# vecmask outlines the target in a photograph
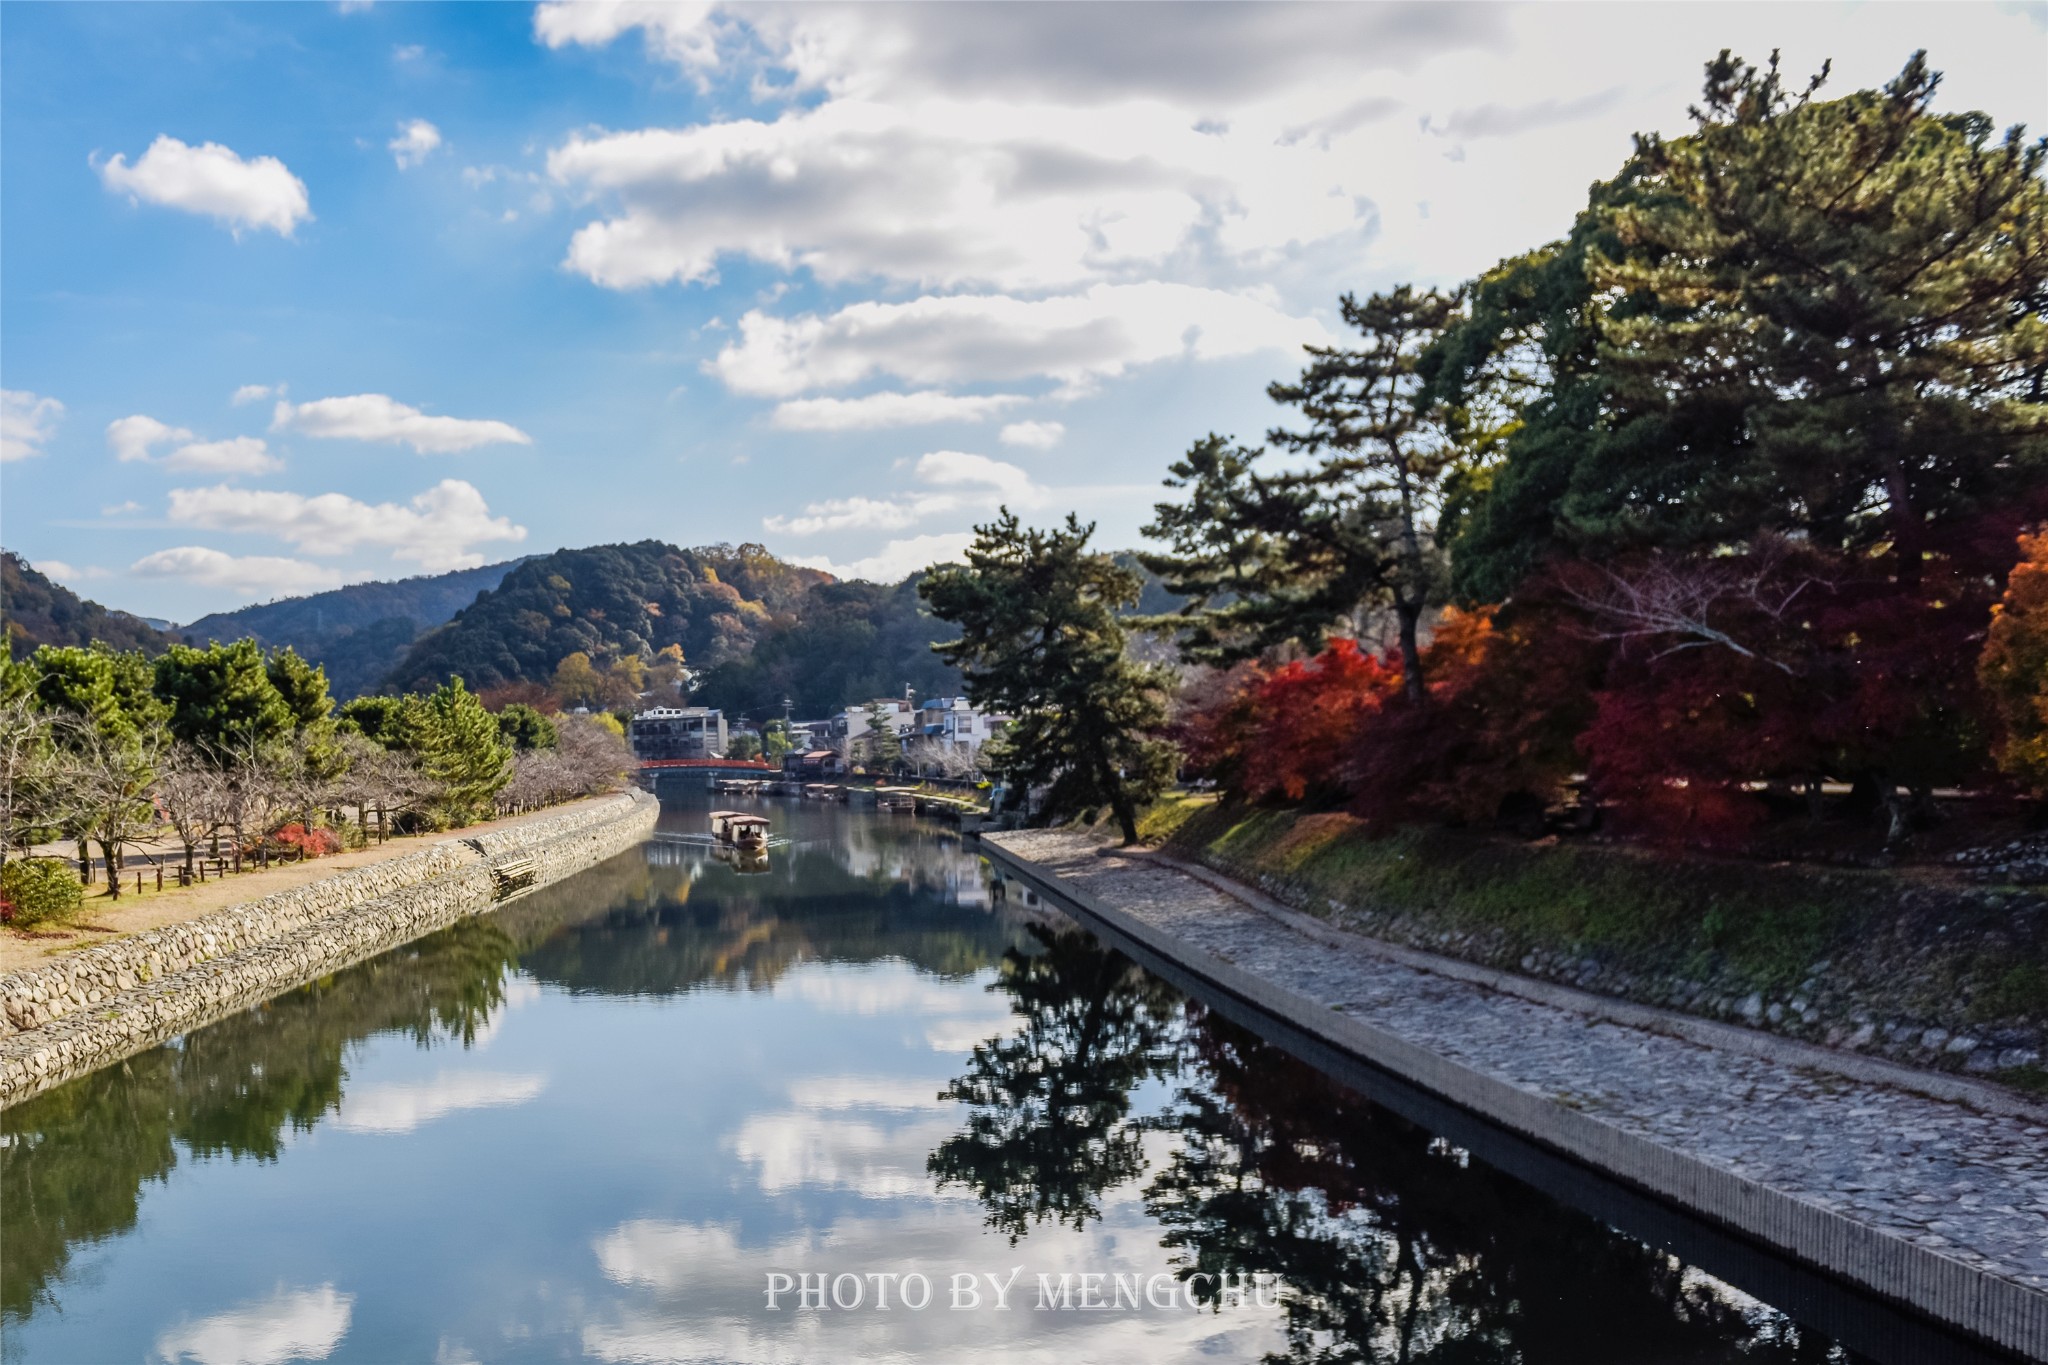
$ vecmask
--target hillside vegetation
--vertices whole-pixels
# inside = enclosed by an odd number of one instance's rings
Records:
[[[906,684],[931,693],[958,681],[929,651],[929,643],[946,632],[921,612],[913,584],[838,583],[827,574],[781,561],[757,545],[684,548],[652,541],[564,550],[525,561],[444,626],[418,639],[385,681],[386,689],[414,689],[458,674],[480,691],[520,684],[549,685],[563,660],[582,653],[600,669],[627,657],[649,662],[674,646],[701,679],[696,700],[746,714],[780,713],[785,696],[801,711],[823,713],[868,695],[899,692]]]
[[[179,631],[199,641],[229,641],[249,635],[270,648],[289,648],[325,670],[333,695],[343,700],[375,690],[380,682],[397,667],[418,635],[446,623],[483,592],[497,587],[519,561],[515,560],[442,574],[356,584],[326,592],[276,601],[204,616]]]
[[[22,657],[41,645],[84,646],[98,640],[117,650],[140,649],[153,654],[163,650],[178,637],[159,630],[140,618],[82,598],[45,576],[12,551],[0,551],[0,621],[4,626],[9,658]]]

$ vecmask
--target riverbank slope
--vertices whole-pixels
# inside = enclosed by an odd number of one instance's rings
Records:
[[[1967,880],[1960,869],[1871,870],[1772,864],[1651,853],[1613,844],[1530,843],[1466,831],[1406,830],[1375,836],[1346,814],[1222,807],[1208,799],[1172,798],[1148,814],[1143,835],[1163,851],[1256,888],[1294,909],[1361,935],[1599,994],[1923,1067],[1983,1077],[2038,1094],[2048,1088],[2048,898],[2039,887]]]
[[[392,858],[356,867],[174,924],[71,952],[0,977],[0,1105],[11,1103],[452,922],[489,909],[514,891],[555,881],[638,843],[652,831],[660,809],[653,796],[631,790],[440,839]]]
[[[1722,1047],[1549,1004],[1417,965],[1343,930],[1306,934],[1256,890],[1235,894],[1143,853],[1111,849],[1076,831],[1032,831],[983,836],[996,862],[1097,923],[1239,999],[1512,1132],[1947,1325],[2031,1358],[2048,1358],[2048,1166],[2041,1161],[2048,1107],[1962,1077],[1948,1083],[1981,1092],[1983,1106],[1813,1067],[1812,1058]]]

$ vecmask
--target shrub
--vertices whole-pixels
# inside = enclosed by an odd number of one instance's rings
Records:
[[[1998,605],[1983,651],[1978,672],[2003,729],[1998,756],[2000,765],[2013,779],[2043,795],[2048,795],[2048,529],[2038,535],[2020,538],[2022,557],[2011,572],[2003,601]]]
[[[267,842],[275,856],[311,858],[328,855],[340,851],[343,840],[333,831],[323,827],[308,828],[303,824],[295,822],[286,825],[271,834]]]
[[[72,867],[63,860],[48,858],[30,858],[9,863],[0,870],[0,919],[17,928],[28,928],[40,924],[66,920],[77,911],[82,901],[82,888]]]

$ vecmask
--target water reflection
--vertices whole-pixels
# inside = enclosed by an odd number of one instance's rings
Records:
[[[10,1360],[597,1359],[1255,1359],[1328,1362],[1846,1361],[1853,1358],[1766,1306],[1517,1182],[1202,1008],[1072,927],[992,901],[981,862],[948,831],[826,807],[780,807],[772,866],[744,876],[698,849],[659,843],[47,1094],[0,1115],[0,1355]],[[792,1269],[999,1274],[1038,1271],[1180,1276],[1202,1310],[1165,1313],[764,1313],[763,1277]],[[1214,1311],[1214,1274],[1278,1276],[1280,1309]],[[702,816],[682,809],[664,824],[693,831]]]
[[[1018,1240],[1042,1221],[1080,1227],[1097,1216],[1102,1193],[1146,1174],[1144,1132],[1169,1135],[1168,1154],[1145,1182],[1142,1199],[1191,1294],[1213,1305],[1220,1284],[1268,1274],[1281,1280],[1286,1346],[1266,1361],[1480,1362],[1693,1360],[1840,1361],[1854,1357],[1743,1295],[1496,1171],[1165,986],[1081,932],[1034,926],[1035,951],[1007,953],[994,982],[1024,1024],[1013,1036],[975,1049],[971,1068],[945,1092],[970,1108],[966,1126],[932,1152],[931,1173],[974,1190],[991,1226]],[[1172,1101],[1153,1114],[1132,1115],[1139,1086],[1161,1075],[1178,1078]]]

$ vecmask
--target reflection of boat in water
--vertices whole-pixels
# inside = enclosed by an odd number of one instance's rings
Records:
[[[765,848],[721,844],[713,849],[713,855],[718,861],[730,867],[739,875],[763,874],[770,870],[768,853]]]
[[[743,850],[765,853],[769,840],[770,820],[764,816],[734,811],[712,811],[709,817],[711,835],[719,844]]]

